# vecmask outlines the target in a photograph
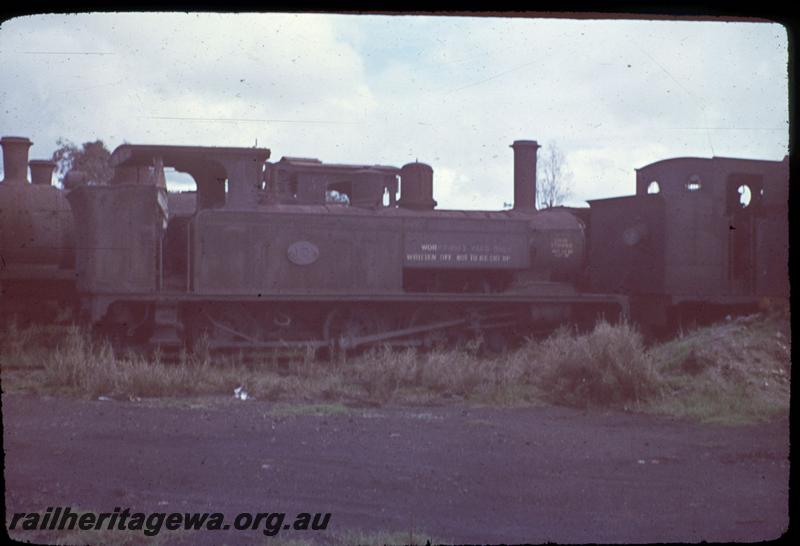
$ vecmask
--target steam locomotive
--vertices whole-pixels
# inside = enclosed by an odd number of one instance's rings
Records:
[[[115,175],[108,185],[80,185],[66,193],[48,185],[53,166],[32,164],[34,183],[26,182],[28,139],[3,137],[5,180],[0,186],[0,212],[3,306],[37,301],[25,286],[75,295],[83,319],[111,335],[168,349],[191,346],[201,337],[214,349],[327,347],[346,350],[377,344],[420,346],[481,336],[489,348],[501,350],[510,339],[567,322],[593,322],[600,314],[610,318],[630,315],[644,325],[661,325],[696,306],[752,305],[763,297],[788,298],[788,162],[690,158],[666,160],[637,170],[637,195],[591,201],[589,209],[536,209],[536,141],[514,141],[514,209],[500,212],[437,210],[433,195],[433,169],[421,162],[402,166],[330,164],[311,158],[284,157],[273,163],[268,149],[122,144],[111,154]],[[164,168],[190,174],[198,189],[189,195],[167,193]]]

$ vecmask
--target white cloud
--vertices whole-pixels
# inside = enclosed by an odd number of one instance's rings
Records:
[[[446,208],[499,208],[512,198],[513,157],[508,145],[516,139],[536,139],[545,146],[557,140],[574,172],[573,201],[633,192],[635,168],[660,159],[685,155],[719,155],[780,159],[788,147],[787,37],[784,28],[774,24],[704,22],[583,20],[268,14],[86,14],[25,17],[5,22],[0,29],[0,58],[4,64],[0,124],[4,134],[28,135],[35,143],[31,156],[48,156],[60,135],[79,142],[101,138],[111,147],[127,142],[251,146],[256,142],[272,149],[275,160],[283,155],[314,156],[332,162],[403,164],[417,159],[433,166],[437,200]]]

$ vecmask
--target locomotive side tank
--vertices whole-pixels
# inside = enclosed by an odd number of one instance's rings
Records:
[[[23,317],[35,319],[49,312],[42,307],[45,301],[54,300],[69,301],[74,277],[73,266],[74,262],[72,213],[63,192],[50,184],[55,163],[37,159],[30,162],[33,184],[28,179],[28,151],[33,142],[26,138],[5,136],[0,141],[3,152],[4,179],[0,184],[0,285],[3,315],[22,312]]]

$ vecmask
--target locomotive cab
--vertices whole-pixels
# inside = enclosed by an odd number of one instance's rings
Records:
[[[638,311],[637,321],[663,326],[684,314],[699,316],[711,311],[721,314],[737,308],[754,307],[763,297],[788,299],[788,158],[781,162],[714,157],[710,158],[677,158],[660,161],[637,170],[636,195],[591,201],[590,273],[593,290],[631,294],[633,310]]]

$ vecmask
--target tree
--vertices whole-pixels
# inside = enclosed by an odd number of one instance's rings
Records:
[[[111,153],[100,139],[93,142],[86,142],[79,147],[70,141],[60,138],[56,141],[58,146],[51,159],[57,163],[56,170],[59,180],[63,184],[65,175],[71,170],[84,172],[88,184],[107,184],[113,175],[113,169],[110,164]]]
[[[554,143],[547,147],[538,165],[537,186],[537,202],[539,208],[549,208],[560,205],[571,193],[572,172],[568,168],[566,158],[558,145]]]

